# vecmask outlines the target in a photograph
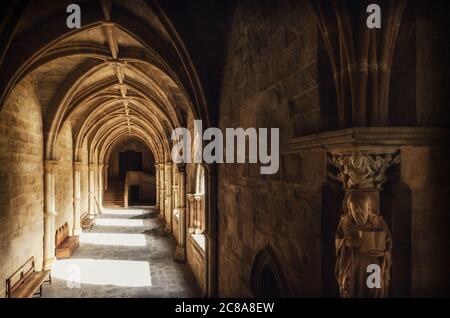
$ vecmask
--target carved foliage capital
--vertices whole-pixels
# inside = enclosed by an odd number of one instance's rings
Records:
[[[330,154],[328,158],[329,164],[337,168],[337,173],[330,172],[329,176],[333,179],[341,182],[345,190],[356,189],[381,189],[383,184],[387,181],[386,172],[389,167],[400,162],[400,154],[364,154],[360,152],[354,152],[350,154]]]

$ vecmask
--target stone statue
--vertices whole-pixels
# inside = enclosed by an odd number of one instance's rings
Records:
[[[345,298],[360,297],[368,298],[379,297],[387,297],[387,293],[390,273],[392,240],[390,232],[382,216],[372,212],[370,195],[367,192],[361,191],[350,192],[347,197],[347,207],[348,211],[342,215],[340,221],[336,234],[336,252],[337,256],[336,269],[336,277],[339,285],[341,297]],[[372,272],[367,272],[368,265],[375,264],[381,269],[380,274],[380,279],[381,283],[380,288],[369,288],[367,284],[367,279]]]

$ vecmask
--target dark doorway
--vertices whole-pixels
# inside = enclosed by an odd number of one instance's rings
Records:
[[[127,171],[143,171],[143,159],[142,152],[128,151],[124,152],[120,152],[119,157],[119,175],[120,179],[124,179]]]
[[[259,252],[255,258],[250,279],[250,287],[255,297],[262,298],[280,298],[288,296],[286,291],[282,271],[281,273],[281,268],[274,252],[270,247],[266,247]]]
[[[274,274],[270,267],[266,265],[261,272],[260,281],[257,288],[259,288],[255,292],[255,296],[259,298],[278,298],[282,297],[281,292]]]
[[[129,195],[129,203],[134,203],[139,202],[140,198],[140,192],[139,185],[132,185],[130,186]]]

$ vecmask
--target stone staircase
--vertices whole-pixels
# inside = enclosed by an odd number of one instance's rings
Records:
[[[104,192],[103,202],[103,206],[106,207],[115,208],[120,207],[124,207],[124,181],[120,180],[111,180],[108,184],[108,190]]]

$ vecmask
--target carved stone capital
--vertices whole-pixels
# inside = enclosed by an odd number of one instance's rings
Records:
[[[44,164],[44,169],[45,173],[51,174],[55,172],[55,169],[57,165],[57,161],[55,160],[46,160]]]
[[[179,163],[178,165],[177,163],[177,168],[179,173],[185,173],[186,171],[186,164],[184,163]]]
[[[82,165],[83,163],[78,161],[74,161],[76,162],[73,162],[73,167],[74,171],[78,172],[81,171],[82,167]]]
[[[328,159],[329,164],[335,168],[335,172],[329,172],[330,178],[341,182],[345,190],[351,190],[355,189],[362,190],[372,189],[381,190],[383,184],[387,181],[386,174],[388,168],[400,162],[400,155],[397,153],[366,153],[359,151],[354,151],[350,153],[333,153],[329,154]]]
[[[199,202],[203,200],[205,196],[204,194],[194,194],[194,197],[195,201]]]
[[[193,202],[194,201],[194,197],[195,195],[191,193],[188,193],[186,196],[189,202]]]

